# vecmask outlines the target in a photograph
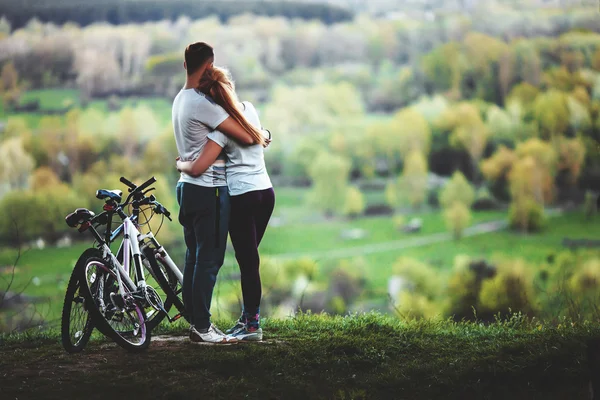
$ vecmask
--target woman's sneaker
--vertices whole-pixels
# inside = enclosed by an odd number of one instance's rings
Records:
[[[202,342],[218,344],[233,344],[239,341],[237,338],[225,334],[212,324],[205,330],[198,330],[193,326],[190,327],[190,331],[189,335],[190,341],[197,343]]]
[[[233,335],[233,334],[241,329],[245,328],[246,325],[240,320],[238,320],[235,325],[231,328],[225,331],[225,333],[229,335]]]
[[[263,338],[263,333],[262,328],[258,327],[259,328],[253,327],[248,327],[247,325],[243,325],[243,326],[232,334],[232,336],[240,341],[261,341]]]

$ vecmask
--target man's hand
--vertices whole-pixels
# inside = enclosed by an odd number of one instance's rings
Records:
[[[176,157],[176,167],[179,173],[180,171],[181,173],[180,167],[181,159],[178,155],[178,157]]]

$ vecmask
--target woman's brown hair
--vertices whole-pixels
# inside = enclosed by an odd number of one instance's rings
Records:
[[[217,67],[211,67],[206,70],[199,83],[198,89],[205,94],[209,96],[229,114],[233,119],[237,121],[248,134],[253,138],[255,143],[265,145],[265,140],[260,130],[253,126],[244,116],[239,108],[239,101],[235,89],[234,83],[230,76],[229,71],[223,68]]]

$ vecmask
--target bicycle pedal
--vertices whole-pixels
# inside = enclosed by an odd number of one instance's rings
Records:
[[[122,296],[117,293],[113,292],[112,291],[109,295],[110,299],[112,303],[117,309],[122,310],[125,308],[125,302]]]
[[[171,323],[176,321],[182,317],[181,313],[179,313],[177,314],[171,318],[170,316],[169,319],[169,320]]]

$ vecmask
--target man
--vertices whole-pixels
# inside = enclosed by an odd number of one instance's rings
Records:
[[[220,158],[200,176],[194,178],[182,172],[177,187],[177,198],[180,208],[179,221],[183,227],[187,249],[185,262],[182,292],[186,312],[191,324],[189,337],[192,342],[206,342],[226,344],[236,342],[236,338],[226,335],[210,322],[210,307],[212,295],[218,272],[223,263],[227,239],[230,203],[225,176],[225,162]],[[186,84],[173,101],[172,119],[177,147],[180,158],[185,161],[195,159],[202,151],[207,141],[208,133],[217,129],[243,144],[254,144],[253,140],[240,124],[228,115],[226,111],[196,89],[198,84],[207,68],[211,68],[214,60],[214,53],[212,47],[202,41],[189,45],[185,50]]]

